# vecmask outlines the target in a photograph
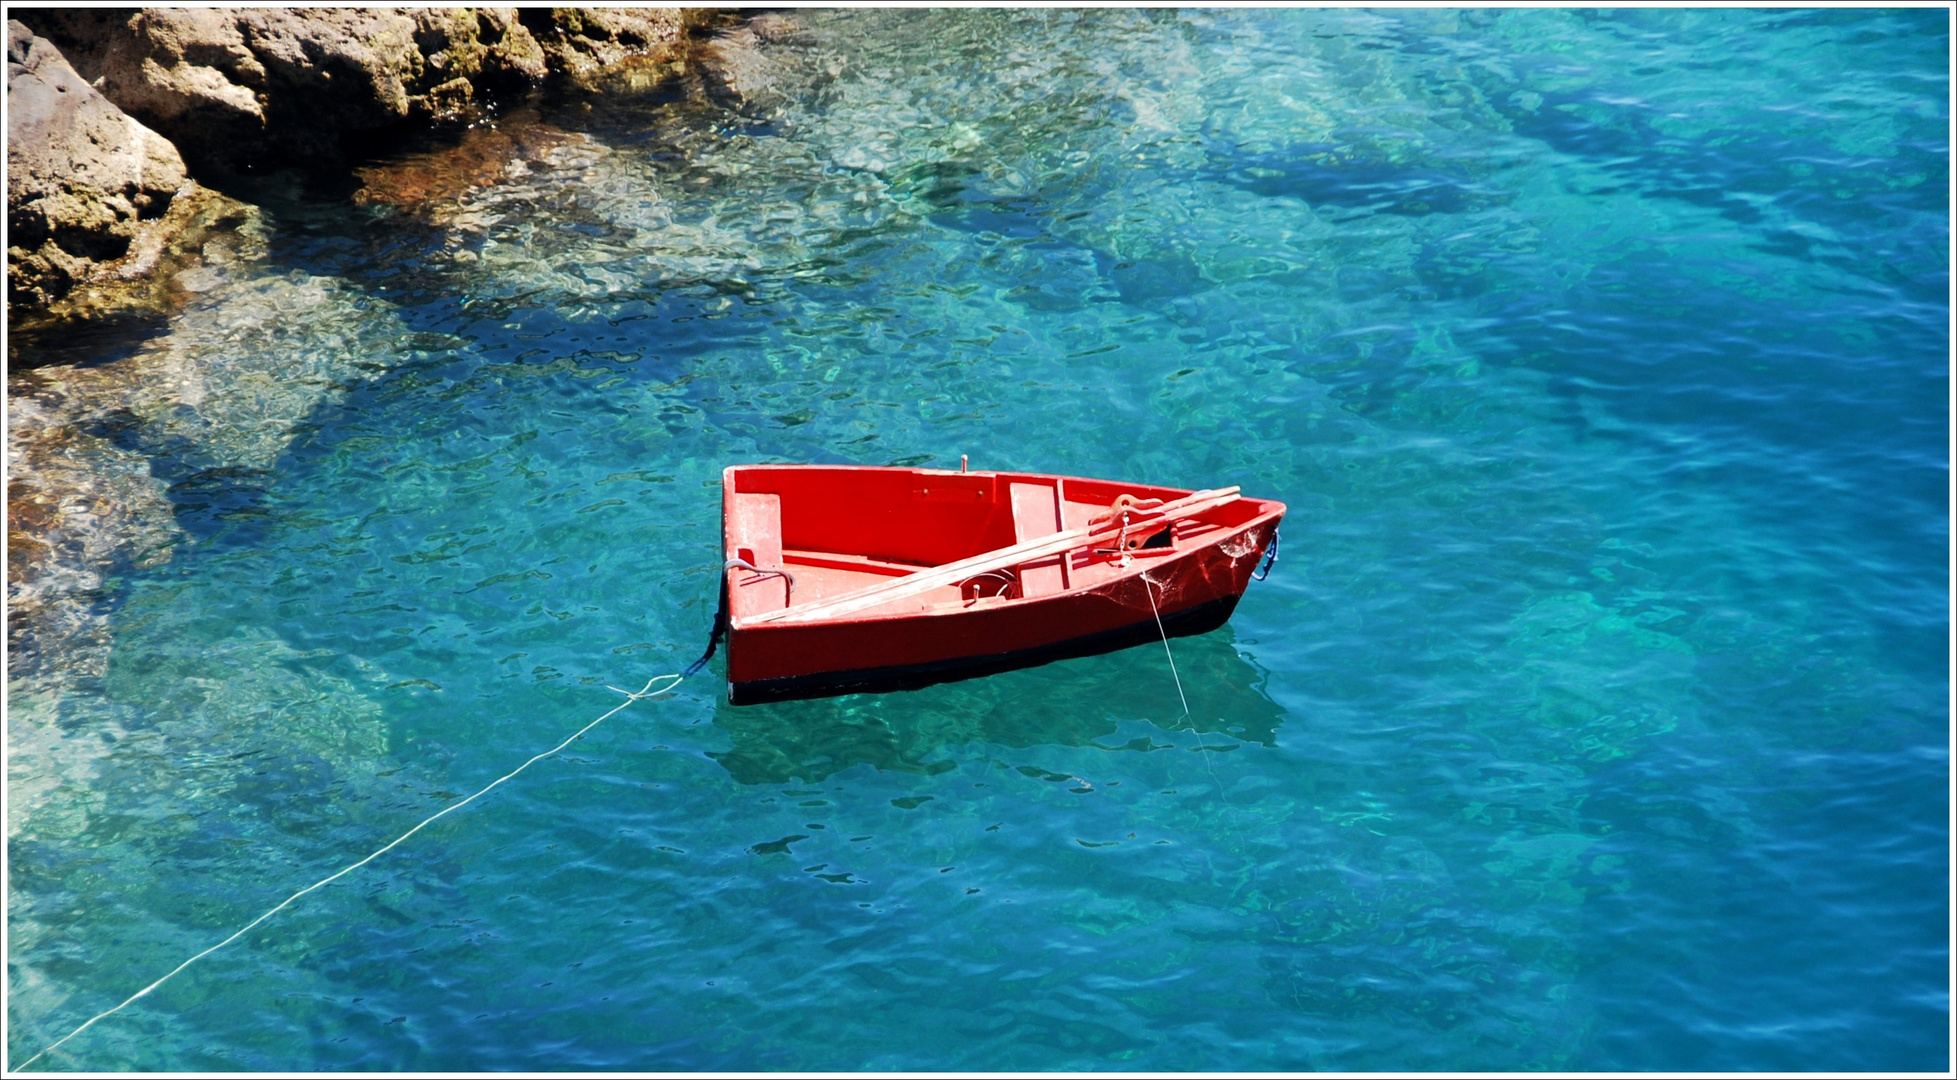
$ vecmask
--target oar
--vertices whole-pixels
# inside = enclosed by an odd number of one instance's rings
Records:
[[[911,574],[803,606],[780,609],[744,621],[747,625],[794,623],[834,618],[872,607],[879,606],[958,582],[985,572],[1070,551],[1118,535],[1121,527],[1119,520],[1049,535]],[[1129,527],[1189,518],[1235,501],[1240,498],[1238,486],[1197,492],[1155,508],[1131,512]]]

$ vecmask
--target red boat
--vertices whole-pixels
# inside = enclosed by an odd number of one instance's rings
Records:
[[[1119,649],[1168,636],[1206,633],[1227,621],[1265,550],[1273,548],[1284,504],[1241,496],[1236,488],[1196,491],[1039,474],[876,467],[751,465],[725,469],[723,488],[728,698],[734,705],[916,687]]]

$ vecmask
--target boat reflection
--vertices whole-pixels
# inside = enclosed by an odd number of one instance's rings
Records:
[[[741,784],[813,783],[862,763],[884,770],[929,774],[951,770],[962,747],[985,743],[1020,748],[1038,745],[1119,747],[1108,740],[1124,721],[1144,720],[1171,734],[1147,737],[1154,745],[1192,743],[1191,726],[1211,747],[1250,742],[1273,746],[1285,712],[1264,694],[1265,671],[1238,653],[1234,631],[1228,625],[1210,634],[1173,640],[1175,663],[1190,710],[1186,717],[1160,643],[914,691],[733,707],[721,701],[713,722],[730,737],[730,749],[711,755]]]

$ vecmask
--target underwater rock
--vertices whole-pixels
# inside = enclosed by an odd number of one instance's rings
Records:
[[[750,15],[739,25],[725,28],[704,41],[695,54],[703,74],[715,83],[719,92],[751,114],[764,115],[781,110],[789,100],[805,100],[837,74],[809,60],[815,41],[799,13],[767,12]]]
[[[171,230],[182,225],[167,214],[187,179],[183,163],[173,145],[123,112],[84,81],[55,46],[14,19],[8,22],[8,195],[10,296],[39,307],[51,304],[82,283],[101,275],[103,266],[159,250]]]
[[[570,145],[597,146],[591,138],[539,122],[529,113],[512,116],[492,127],[471,128],[453,145],[380,161],[354,170],[363,185],[352,197],[356,204],[396,206],[404,209],[438,207],[461,199],[475,189],[489,187],[549,166],[557,149]]]
[[[102,676],[112,642],[108,616],[120,599],[126,573],[168,561],[178,546],[196,542],[253,492],[312,413],[356,381],[377,359],[410,354],[413,342],[384,308],[333,278],[279,270],[264,263],[262,251],[209,244],[205,262],[178,277],[192,300],[171,314],[163,328],[111,363],[53,364],[11,374],[8,399],[9,573],[7,593],[10,682],[54,686]]]
[[[9,676],[16,681],[57,663],[72,679],[101,676],[113,638],[99,610],[110,601],[116,575],[124,568],[157,564],[168,559],[178,538],[164,482],[152,475],[147,457],[117,444],[113,437],[81,430],[73,389],[43,380],[32,372],[15,375],[8,404],[8,626]]]

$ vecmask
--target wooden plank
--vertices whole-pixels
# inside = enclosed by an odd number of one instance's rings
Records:
[[[837,617],[903,599],[947,585],[954,585],[978,574],[1053,555],[1058,555],[1116,537],[1120,529],[1117,521],[1093,527],[1071,530],[1013,545],[878,584],[812,604],[770,612],[744,621],[749,625],[808,622]],[[1197,492],[1138,515],[1143,521],[1180,520],[1235,502],[1240,496],[1237,486]]]
[[[1065,479],[1056,477],[1054,485],[1054,499],[1057,528],[1064,531],[1068,528],[1067,519],[1067,511],[1068,505],[1065,493]],[[1061,571],[1062,590],[1072,588],[1072,553],[1064,553],[1056,559]]]
[[[1010,483],[1011,501],[1016,540],[1022,542],[1037,540],[1062,531],[1054,484]],[[1017,573],[1020,584],[1020,595],[1024,597],[1047,595],[1062,591],[1064,587],[1060,563],[1063,556],[1050,556],[1019,564]]]

